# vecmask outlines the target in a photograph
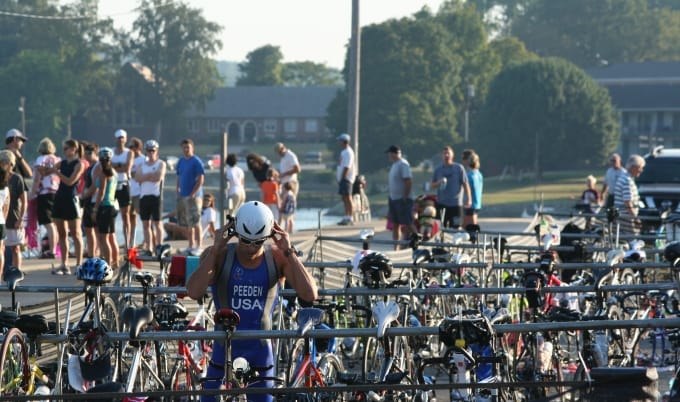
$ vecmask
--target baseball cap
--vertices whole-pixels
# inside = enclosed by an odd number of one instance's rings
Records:
[[[116,130],[115,134],[115,138],[127,137],[127,132],[125,130],[119,129],[120,130]]]
[[[13,128],[6,132],[6,138],[9,138],[18,137],[25,141],[27,140],[27,139],[20,130]]]
[[[349,143],[350,141],[350,136],[348,134],[344,133],[340,135],[337,138],[338,141],[341,141]]]
[[[387,153],[397,153],[401,152],[401,150],[398,146],[392,145],[384,152]]]

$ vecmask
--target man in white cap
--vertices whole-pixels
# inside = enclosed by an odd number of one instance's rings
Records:
[[[355,167],[355,155],[353,150],[349,144],[350,140],[350,136],[345,133],[338,136],[337,139],[342,147],[336,172],[336,177],[338,184],[338,192],[342,200],[344,208],[344,218],[337,224],[342,225],[352,225],[353,210],[352,199],[352,185],[356,176]]]
[[[119,129],[114,134],[116,141],[113,157],[111,159],[112,166],[117,174],[117,186],[115,198],[118,202],[120,210],[120,214],[123,226],[126,249],[135,245],[130,243],[133,238],[131,231],[131,218],[130,214],[131,206],[131,197],[129,183],[130,174],[134,159],[134,154],[130,149],[126,147],[127,135],[125,130]]]
[[[277,154],[281,157],[279,169],[279,175],[281,194],[285,193],[284,188],[284,183],[290,183],[292,192],[297,196],[299,189],[298,174],[301,170],[300,164],[295,153],[289,149],[281,142],[275,144],[274,149]]]
[[[29,164],[24,159],[21,150],[28,138],[19,130],[13,128],[6,132],[6,149],[12,152],[15,156],[15,171],[21,175],[25,179],[32,178],[32,170]]]

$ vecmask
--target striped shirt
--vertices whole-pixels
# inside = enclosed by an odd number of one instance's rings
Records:
[[[614,191],[614,206],[619,209],[623,213],[627,213],[627,210],[625,206],[625,201],[631,201],[635,215],[638,215],[639,203],[640,199],[637,187],[632,177],[627,172],[621,174],[616,182],[616,185]]]

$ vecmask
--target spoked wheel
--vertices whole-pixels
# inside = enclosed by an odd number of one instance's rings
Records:
[[[326,353],[322,356],[319,361],[317,366],[322,375],[325,385],[331,389],[330,387],[336,383],[338,373],[344,372],[344,367],[341,360],[336,355]],[[317,396],[319,401],[324,401],[328,402],[337,401],[342,401],[344,396],[340,393],[326,392],[320,392]]]
[[[199,379],[192,369],[188,367],[184,359],[185,358],[178,358],[171,372],[169,381],[166,385],[166,388],[172,391],[179,393],[179,395],[173,397],[169,400],[175,402],[200,401],[200,396],[191,393],[200,388]],[[184,395],[180,394],[184,391]]]
[[[120,332],[120,326],[118,312],[115,302],[108,296],[103,298],[100,315],[101,323],[106,332],[115,333]],[[122,350],[120,342],[112,342],[111,359],[111,371],[110,375],[106,380],[113,382],[117,381],[119,373],[122,357]]]
[[[28,383],[30,375],[30,370],[27,345],[25,343],[22,332],[16,328],[11,328],[5,335],[0,356],[0,396],[14,396],[25,395],[28,387]]]

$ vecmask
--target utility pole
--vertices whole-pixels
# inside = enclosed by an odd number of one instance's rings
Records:
[[[21,115],[21,129],[23,136],[27,136],[26,130],[25,115],[25,102],[26,98],[22,95],[20,98],[20,104],[18,110],[20,111]]]
[[[359,171],[359,114],[360,72],[360,59],[361,37],[361,31],[359,19],[359,14],[360,0],[352,0],[352,21],[349,59],[349,68],[347,88],[348,100],[348,119],[347,123],[348,133],[352,139],[352,144],[355,154],[355,164],[357,175]]]

